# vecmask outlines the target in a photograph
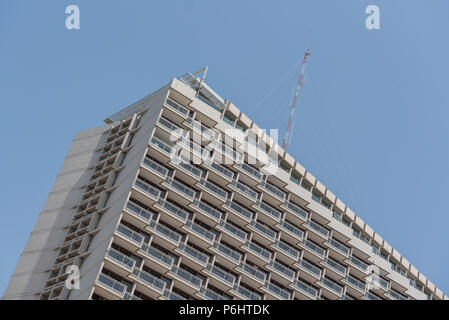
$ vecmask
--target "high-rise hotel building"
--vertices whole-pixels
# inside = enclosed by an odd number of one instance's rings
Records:
[[[289,154],[283,150],[271,136],[254,123],[232,103],[223,99],[197,77],[188,74],[174,79],[164,87],[106,119],[106,125],[80,132],[76,135],[4,294],[3,299],[134,299],[138,300],[161,299],[365,299],[380,300],[449,299],[446,295],[319,181]]]

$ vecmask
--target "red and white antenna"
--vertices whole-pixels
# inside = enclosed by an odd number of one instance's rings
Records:
[[[283,144],[283,149],[285,150],[289,143],[289,138],[291,134],[290,132],[291,130],[295,110],[299,93],[300,90],[302,85],[304,74],[306,63],[307,57],[310,56],[310,49],[307,49],[305,53],[302,65],[301,70],[296,88],[295,93],[294,99],[292,105],[287,128],[286,133],[284,137]]]

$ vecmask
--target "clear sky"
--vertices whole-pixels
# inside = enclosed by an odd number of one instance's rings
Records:
[[[286,129],[290,99],[300,68],[291,69],[302,57],[307,46],[311,49],[304,86],[298,103],[293,139],[288,151],[403,255],[447,294],[449,290],[448,208],[449,160],[449,100],[448,96],[449,54],[449,1],[378,0],[340,1],[111,1],[64,0],[42,1],[0,0],[0,92],[2,151],[0,159],[2,218],[0,237],[2,256],[0,260],[0,294],[4,291],[76,132],[101,125],[103,119],[166,84],[171,78],[209,66],[206,82],[222,96],[233,102],[262,127]],[[65,29],[65,7],[72,4],[78,5],[81,12],[80,30]],[[368,30],[365,26],[365,8],[372,3],[380,8],[380,30]]]

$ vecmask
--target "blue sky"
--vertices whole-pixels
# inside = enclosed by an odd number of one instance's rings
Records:
[[[3,121],[0,127],[3,149],[0,159],[2,207],[0,277],[0,294],[4,290],[76,132],[101,125],[104,118],[166,84],[171,78],[209,66],[206,82],[222,96],[232,101],[262,127],[285,129],[288,117],[290,96],[298,75],[299,66],[286,76],[309,46],[312,53],[297,108],[293,139],[288,151],[412,263],[445,292],[449,293],[449,256],[447,230],[449,219],[447,206],[449,175],[449,99],[447,94],[449,58],[449,1],[387,1],[383,0],[355,1],[89,1],[82,0],[16,1],[0,0],[0,104]],[[71,4],[79,5],[81,13],[81,30],[69,31],[65,28],[65,7]],[[372,3],[380,7],[380,30],[366,30],[364,9]],[[273,93],[263,99],[274,88]]]

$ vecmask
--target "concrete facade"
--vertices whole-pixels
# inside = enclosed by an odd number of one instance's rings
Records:
[[[77,134],[8,285],[3,299],[235,299],[381,299],[394,300],[417,299],[449,299],[446,295],[395,250],[379,235],[249,118],[230,102],[222,98],[198,79],[188,74],[172,80],[164,87],[106,119],[104,126],[84,131]],[[79,288],[70,288],[66,282],[72,277],[67,271],[71,265],[79,268]],[[273,162],[267,161],[268,155],[275,156],[275,171],[268,170]]]

